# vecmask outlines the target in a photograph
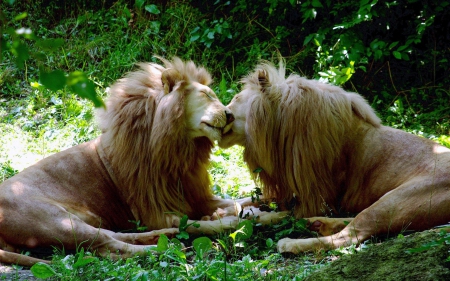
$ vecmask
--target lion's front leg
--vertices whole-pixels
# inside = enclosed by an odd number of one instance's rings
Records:
[[[108,231],[113,238],[126,243],[137,245],[153,245],[157,244],[159,237],[163,234],[171,238],[180,232],[178,228],[165,228],[163,229],[146,232],[140,233],[117,233],[110,231]]]

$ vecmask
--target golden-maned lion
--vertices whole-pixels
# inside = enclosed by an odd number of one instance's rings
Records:
[[[102,256],[109,255],[126,257],[145,252],[145,245],[154,244],[161,233],[173,234],[178,231],[179,219],[175,214],[186,214],[192,219],[200,219],[204,216],[210,216],[219,208],[222,215],[237,214],[234,201],[215,198],[211,192],[209,176],[207,170],[211,150],[215,141],[220,139],[223,127],[233,120],[233,115],[218,99],[208,86],[212,79],[204,68],[195,66],[193,62],[183,62],[177,57],[171,61],[163,60],[165,67],[152,63],[141,63],[138,70],[129,74],[111,87],[105,110],[98,112],[99,123],[102,133],[97,139],[76,146],[46,158],[2,183],[0,187],[0,262],[30,265],[41,260],[15,253],[22,248],[60,246],[66,249],[74,249],[79,245],[88,246]],[[238,220],[235,216],[214,221],[200,221],[200,228],[190,227],[187,231],[211,233],[234,226]],[[136,226],[129,221],[140,221],[150,232],[125,234],[113,231],[131,229]]]
[[[235,116],[235,122],[226,126],[220,145],[225,148],[237,144],[245,147],[244,158],[251,172],[260,167],[261,172],[253,175],[258,178],[263,188],[264,197],[268,199],[274,198],[282,208],[285,203],[295,202],[294,213],[297,218],[309,218],[311,229],[316,231],[324,237],[305,239],[283,239],[278,242],[278,251],[296,253],[309,250],[330,249],[362,242],[373,235],[406,230],[424,230],[450,221],[450,150],[430,140],[382,125],[374,111],[360,95],[345,91],[339,87],[303,78],[294,74],[285,79],[285,69],[282,64],[278,69],[269,63],[262,63],[243,80],[243,90],[235,96],[228,106]],[[326,218],[328,211],[344,214],[359,213],[355,218]]]

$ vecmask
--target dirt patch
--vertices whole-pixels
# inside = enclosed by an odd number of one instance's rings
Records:
[[[431,231],[427,231],[409,235],[402,238],[392,239],[378,245],[374,245],[366,249],[350,255],[343,256],[329,265],[311,274],[306,280],[311,281],[334,280],[332,281],[371,280],[383,281],[390,280],[450,280],[450,274],[449,263],[445,260],[450,256],[449,252],[450,246],[443,243],[422,252],[414,253],[406,253],[407,249],[422,247],[422,245],[443,238],[438,233]]]

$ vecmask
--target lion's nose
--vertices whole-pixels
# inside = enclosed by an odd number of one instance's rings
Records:
[[[226,123],[228,124],[234,121],[235,120],[234,116],[230,111],[226,110],[225,112],[226,118]]]

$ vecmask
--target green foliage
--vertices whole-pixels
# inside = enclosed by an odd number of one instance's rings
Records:
[[[188,227],[192,226],[197,228],[200,226],[197,222],[193,222],[188,224],[188,217],[187,215],[183,215],[180,220],[179,228],[179,232],[176,236],[177,238],[182,239],[188,239],[189,237],[189,235],[187,231],[186,231]]]
[[[3,52],[8,51],[15,56],[15,65],[20,69],[24,69],[28,59],[32,58],[37,61],[37,64],[40,70],[40,80],[43,86],[53,91],[57,91],[62,89],[67,85],[75,93],[81,97],[86,98],[94,102],[95,107],[104,106],[102,101],[97,95],[93,82],[83,73],[78,71],[70,73],[66,79],[67,74],[63,71],[58,69],[51,71],[46,70],[44,66],[47,61],[47,53],[53,53],[63,46],[64,40],[60,38],[40,38],[34,34],[30,28],[22,27],[15,29],[10,25],[25,19],[27,15],[26,11],[14,17],[11,23],[7,21],[7,16],[0,10],[0,38],[1,42],[0,55],[0,63],[3,59]],[[36,50],[30,50],[27,40],[34,41]],[[10,1],[11,5],[15,1]]]
[[[422,246],[415,248],[408,249],[406,252],[411,254],[412,253],[418,253],[429,250],[433,247],[436,247],[445,244],[450,244],[450,235],[446,230],[442,229],[439,234],[441,238],[438,239],[424,244]],[[447,261],[450,261],[450,255],[447,259]],[[450,226],[446,226],[447,228]]]
[[[18,173],[18,171],[11,166],[11,161],[9,160],[3,163],[0,163],[0,183]]]
[[[38,278],[45,279],[56,275],[56,273],[54,269],[49,265],[44,263],[39,262],[32,266],[31,269],[30,269],[34,276]]]

